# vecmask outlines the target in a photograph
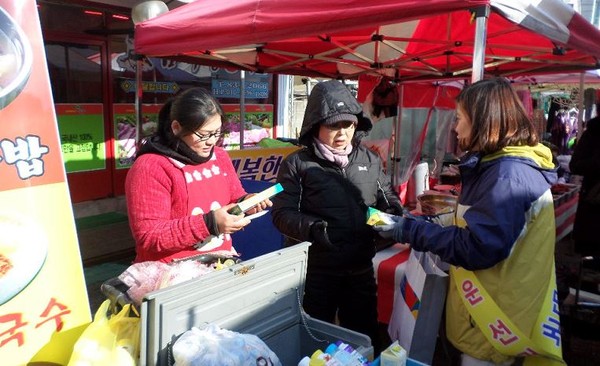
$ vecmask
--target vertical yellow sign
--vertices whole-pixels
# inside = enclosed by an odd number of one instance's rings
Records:
[[[80,331],[91,319],[73,215],[61,152],[40,24],[35,0],[0,0],[0,359],[3,365],[23,365],[33,361],[66,364],[71,353],[72,343]]]

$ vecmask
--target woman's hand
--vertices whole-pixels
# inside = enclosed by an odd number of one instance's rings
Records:
[[[242,229],[251,222],[248,218],[244,218],[243,214],[237,215],[233,215],[226,212],[237,205],[233,203],[218,209],[214,211],[214,216],[217,223],[218,229],[220,234],[231,234],[238,231]]]
[[[265,199],[253,207],[246,211],[246,215],[249,215],[257,213],[262,211],[273,205],[270,199]],[[252,193],[247,195],[244,199],[245,200],[251,197],[256,195],[256,193]]]
[[[401,216],[392,215],[391,217],[393,221],[393,223],[385,225],[381,225],[373,226],[373,229],[378,232],[381,237],[385,239],[392,239],[398,242],[402,242],[402,234],[405,218]]]

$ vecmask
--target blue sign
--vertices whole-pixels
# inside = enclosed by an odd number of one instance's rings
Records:
[[[218,98],[240,98],[240,88],[241,82],[238,80],[234,80],[212,79],[212,94]],[[269,92],[269,87],[268,82],[256,81],[245,81],[245,98],[252,99],[263,99],[268,98]]]

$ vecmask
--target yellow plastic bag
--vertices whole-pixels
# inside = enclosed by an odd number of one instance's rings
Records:
[[[128,304],[123,307],[121,311],[113,316],[109,320],[109,326],[116,335],[116,341],[117,363],[114,365],[136,365],[139,356],[140,334],[140,318],[135,309],[131,304]],[[136,316],[131,316],[132,311]]]
[[[92,322],[84,331],[75,344],[68,366],[102,366],[106,365],[127,366],[135,366],[139,353],[140,331],[140,318],[135,316],[130,316],[131,305],[124,306],[122,310],[110,317],[107,315],[111,300],[105,300],[97,311]]]

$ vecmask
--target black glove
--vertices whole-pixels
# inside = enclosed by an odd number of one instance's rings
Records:
[[[315,244],[332,251],[337,251],[340,249],[334,245],[329,239],[327,232],[327,227],[328,225],[326,221],[321,220],[313,223],[310,227],[310,235],[311,241]]]

